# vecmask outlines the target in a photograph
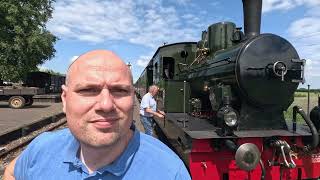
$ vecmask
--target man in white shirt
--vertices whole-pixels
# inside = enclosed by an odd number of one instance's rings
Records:
[[[157,110],[157,104],[155,99],[154,98],[157,94],[159,90],[159,87],[155,85],[153,85],[149,87],[149,89],[148,93],[144,95],[141,101],[140,108],[140,118],[145,130],[145,133],[152,136],[153,134],[153,127],[154,123],[153,116],[156,116],[160,118],[164,118],[164,114],[165,114],[163,111]]]

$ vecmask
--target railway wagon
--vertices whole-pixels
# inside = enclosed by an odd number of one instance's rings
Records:
[[[11,108],[18,109],[22,108],[26,106],[31,106],[33,103],[33,96],[36,95],[42,94],[44,93],[44,89],[39,88],[35,87],[31,87],[13,86],[2,86],[0,83],[0,101],[8,101],[8,104]]]
[[[43,88],[45,89],[45,93],[61,93],[61,84],[62,86],[65,82],[65,76],[63,75],[55,75],[45,72],[29,72],[25,80],[25,86],[32,87],[36,87]]]
[[[304,72],[305,60],[300,58],[294,47],[285,39],[277,35],[269,33],[260,34],[260,28],[262,0],[243,0],[244,24],[244,32],[232,22],[220,22],[210,25],[207,30],[202,32],[201,40],[197,42],[184,42],[160,46],[155,53],[135,85],[136,93],[141,97],[145,94],[149,85],[156,84],[161,88],[157,98],[158,107],[166,112],[165,120],[155,118],[160,139],[167,143],[183,160],[188,167],[193,180],[219,179],[225,180],[252,179],[318,179],[320,175],[319,126],[319,108],[314,108],[315,115],[309,118],[300,106],[293,107],[293,119],[287,121],[284,117],[284,113],[292,103],[294,98],[294,93],[300,83],[304,83]],[[305,124],[297,123],[297,115],[303,118]]]
[[[179,81],[178,75],[185,64],[190,63],[194,60],[195,56],[196,46],[197,42],[181,42],[179,43],[169,44],[158,48],[157,52],[155,54],[152,59],[144,70],[139,78],[135,83],[135,91],[138,96],[143,95],[148,92],[148,87],[153,84],[160,84],[164,87],[166,82],[174,82],[175,80]],[[160,95],[164,94],[161,90]]]

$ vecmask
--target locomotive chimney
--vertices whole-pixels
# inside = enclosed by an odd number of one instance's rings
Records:
[[[245,35],[248,39],[256,36],[260,34],[261,18],[262,0],[242,0],[243,4],[243,9],[244,25],[244,29]]]

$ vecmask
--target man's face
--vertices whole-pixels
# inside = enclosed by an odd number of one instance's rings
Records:
[[[114,144],[125,138],[129,133],[133,115],[133,88],[130,73],[125,64],[118,60],[116,61],[111,59],[107,60],[98,58],[85,61],[76,62],[73,66],[69,73],[68,82],[67,87],[63,87],[63,91],[62,98],[69,128],[76,138],[82,143],[94,147],[106,147]]]
[[[156,89],[153,89],[152,94],[152,96],[156,96],[158,93],[159,89],[158,88],[154,88]]]

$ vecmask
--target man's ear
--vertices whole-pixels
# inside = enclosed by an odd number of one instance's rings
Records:
[[[62,92],[61,97],[63,105],[63,112],[66,113],[66,96],[68,89],[69,88],[65,85],[62,85],[61,88],[62,88]]]

